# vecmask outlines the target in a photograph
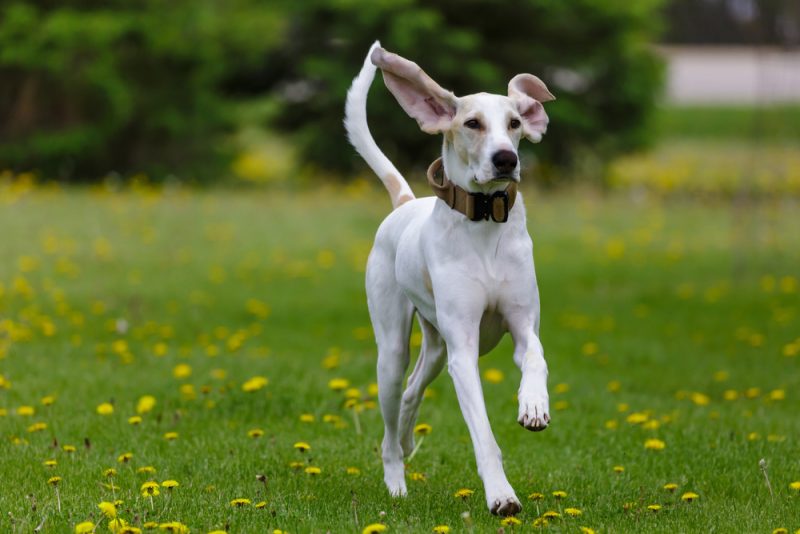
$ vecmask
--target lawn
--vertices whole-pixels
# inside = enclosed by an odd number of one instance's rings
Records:
[[[390,205],[384,192],[369,186],[311,192],[154,189],[61,189],[0,182],[0,530],[4,532],[70,532],[87,520],[106,533],[111,525],[97,504],[118,501],[115,514],[132,527],[180,529],[176,521],[196,532],[360,532],[374,522],[385,524],[390,532],[426,532],[445,524],[455,532],[496,532],[502,521],[487,512],[469,438],[446,372],[431,385],[419,419],[433,427],[407,468],[409,498],[390,500],[383,486],[379,452],[382,424],[375,396],[375,352],[364,297],[363,270],[373,234]],[[800,214],[796,198],[692,199],[569,190],[552,193],[525,192],[542,300],[542,339],[550,368],[552,424],[544,433],[529,433],[516,424],[515,394],[519,379],[508,340],[481,361],[488,410],[510,480],[524,504],[519,526],[504,525],[505,531],[529,531],[544,512],[559,512],[545,530],[575,533],[583,526],[598,532],[772,532],[775,528],[800,529],[800,491],[789,486],[800,479]],[[170,481],[155,496],[142,489],[145,483]],[[471,497],[453,497],[461,489],[475,490]],[[758,461],[765,460],[771,490]]]

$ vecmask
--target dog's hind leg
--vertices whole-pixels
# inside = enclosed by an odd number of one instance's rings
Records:
[[[414,428],[417,418],[420,405],[426,388],[441,372],[446,360],[446,350],[444,342],[436,329],[427,321],[419,316],[419,321],[423,336],[420,354],[414,369],[408,380],[407,386],[403,394],[400,412],[400,432],[402,448],[405,456],[410,455],[414,447]]]
[[[378,395],[385,428],[382,446],[382,456],[384,468],[384,480],[391,495],[396,496],[403,496],[407,493],[404,474],[403,452],[401,447],[398,425],[403,381],[409,362],[409,338],[414,311],[414,307],[399,287],[393,277],[393,262],[388,262],[378,254],[373,254],[370,258],[367,271],[368,304],[378,349],[377,373],[378,383]]]

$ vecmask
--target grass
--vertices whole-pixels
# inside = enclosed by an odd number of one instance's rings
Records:
[[[776,141],[796,140],[800,138],[800,104],[768,104],[758,107],[745,105],[741,106],[664,106],[657,111],[655,125],[660,136],[668,138],[699,140],[744,139],[752,142],[765,140]]]
[[[409,498],[392,501],[384,491],[378,448],[383,429],[373,390],[375,354],[363,292],[363,268],[374,231],[389,208],[385,194],[367,187],[302,194],[134,189],[129,191],[36,189],[21,183],[0,185],[0,474],[0,531],[29,532],[42,523],[45,532],[72,532],[78,523],[89,520],[108,530],[97,503],[120,499],[117,515],[135,527],[178,520],[196,533],[222,529],[232,532],[360,532],[369,524],[383,522],[391,532],[429,532],[439,524],[460,532],[496,532],[501,521],[487,513],[469,438],[447,373],[434,382],[419,418],[433,429],[406,471],[425,474],[425,481],[409,481]],[[521,532],[545,511],[578,508],[583,515],[550,521],[551,532],[577,532],[582,525],[600,532],[770,532],[777,527],[800,529],[800,494],[788,486],[800,478],[800,311],[797,269],[800,259],[800,217],[795,202],[783,200],[730,204],[572,191],[544,195],[530,191],[526,196],[543,305],[542,338],[549,364],[553,423],[545,433],[532,434],[517,426],[515,395],[518,379],[507,339],[480,363],[494,381],[483,380],[488,409],[510,481],[523,501]],[[361,435],[343,393],[328,388],[333,378],[348,379],[357,407]],[[180,485],[151,499],[139,494],[142,483],[172,479]],[[136,426],[128,423],[145,394],[157,401]],[[241,387],[259,375],[269,383],[248,393]],[[650,438],[663,440],[663,451],[645,449]],[[772,496],[758,464],[767,461]],[[452,495],[462,487],[476,492],[463,500]],[[113,405],[112,415],[96,413],[102,403]],[[301,440],[312,447],[303,454],[292,446]],[[697,492],[695,502],[682,502],[682,493]],[[321,468],[319,476],[305,474],[308,465]],[[236,498],[250,499],[251,505],[231,506]],[[59,475],[58,495],[47,479]]]

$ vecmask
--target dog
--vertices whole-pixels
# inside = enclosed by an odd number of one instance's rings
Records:
[[[514,342],[514,360],[520,371],[518,423],[531,431],[544,430],[550,422],[546,364],[539,336],[539,295],[533,261],[533,243],[527,230],[525,208],[516,188],[521,176],[517,148],[522,137],[539,143],[549,120],[542,103],[555,99],[541,80],[530,74],[518,74],[508,84],[508,96],[482,93],[458,97],[438,85],[417,64],[387,51],[375,41],[347,94],[344,123],[350,142],[386,186],[394,209],[379,226],[366,268],[367,301],[377,345],[378,396],[385,427],[382,450],[385,483],[392,496],[406,496],[404,458],[415,448],[413,431],[424,391],[447,364],[474,448],[478,472],[484,484],[487,506],[494,515],[514,515],[522,506],[504,472],[500,450],[492,434],[481,387],[477,358],[491,350],[508,331]],[[436,196],[416,199],[407,182],[374,142],[367,123],[365,102],[377,68],[381,69],[385,84],[407,114],[416,120],[424,133],[443,135],[442,157],[429,167],[428,180]],[[413,316],[417,315],[423,336],[419,357],[403,391],[403,382],[409,363],[409,341]]]

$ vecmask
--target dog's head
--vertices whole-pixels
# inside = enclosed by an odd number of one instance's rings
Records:
[[[466,190],[489,192],[505,188],[509,181],[519,182],[520,168],[517,150],[522,136],[535,143],[540,141],[547,128],[548,118],[542,103],[555,98],[540,79],[530,74],[518,74],[509,83],[507,96],[481,93],[459,97],[441,87],[416,64],[381,48],[375,48],[370,59],[382,71],[385,84],[409,116],[416,119],[423,131],[431,134],[442,133],[444,137],[444,166],[449,179]]]

